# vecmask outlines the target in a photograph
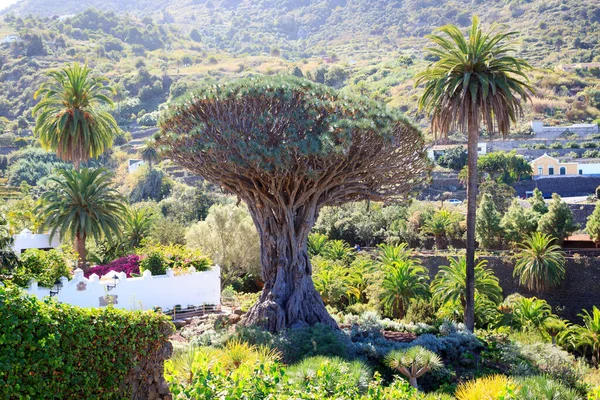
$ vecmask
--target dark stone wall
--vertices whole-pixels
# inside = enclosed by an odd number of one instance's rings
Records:
[[[561,197],[580,196],[587,196],[594,193],[596,188],[600,185],[600,177],[582,176],[555,176],[544,178],[517,182],[512,185],[519,197],[524,197],[526,191],[533,191],[536,187],[546,195],[550,195],[557,192]]]
[[[527,297],[535,296],[546,300],[552,307],[554,312],[562,317],[575,322],[581,322],[577,315],[584,309],[591,310],[594,305],[600,308],[600,258],[594,257],[580,257],[576,256],[567,258],[565,279],[560,286],[543,293],[529,291],[518,284],[518,278],[513,278],[513,270],[514,262],[509,257],[495,256],[479,258],[488,260],[488,267],[492,269],[498,278],[505,297],[514,293],[519,293]],[[437,274],[440,265],[448,265],[447,257],[422,255],[418,257],[428,269],[431,279]]]

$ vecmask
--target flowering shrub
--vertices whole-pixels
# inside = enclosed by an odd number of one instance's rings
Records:
[[[125,272],[128,278],[135,274],[140,274],[140,268],[139,264],[140,258],[138,255],[133,254],[131,255],[125,256],[115,260],[105,265],[100,265],[89,269],[85,274],[86,278],[93,274],[100,276],[100,277],[112,271],[116,273]]]

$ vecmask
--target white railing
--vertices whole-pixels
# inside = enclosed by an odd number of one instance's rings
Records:
[[[190,268],[186,274],[176,275],[170,268],[165,275],[152,276],[151,272],[146,270],[141,277],[127,278],[124,272],[116,273],[118,280],[108,279],[116,274],[110,273],[101,278],[96,273],[85,279],[82,269],[75,270],[73,280],[61,277],[61,285],[51,289],[38,286],[37,282],[31,281],[27,292],[41,299],[52,294],[60,302],[87,308],[103,307],[111,303],[116,308],[132,310],[160,308],[165,309],[171,309],[178,305],[184,308],[191,305],[197,306],[205,304],[220,305],[220,291],[221,287],[220,268],[217,264],[208,271],[196,272],[194,268]]]

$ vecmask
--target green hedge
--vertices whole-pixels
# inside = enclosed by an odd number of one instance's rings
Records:
[[[58,303],[52,300],[40,301],[16,288],[0,288],[0,399],[119,399],[130,398],[132,394],[131,376],[135,376],[134,368],[141,365],[146,357],[164,346],[174,327],[164,316],[150,312],[117,310],[111,307],[102,309],[86,309]]]

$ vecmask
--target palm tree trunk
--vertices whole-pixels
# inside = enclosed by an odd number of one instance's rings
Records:
[[[79,256],[79,268],[80,268],[85,272],[87,272],[86,253],[85,243],[86,239],[86,234],[81,234],[83,235],[78,234],[75,239],[75,247],[77,252]]]
[[[81,161],[79,159],[75,159],[74,161],[73,159],[73,163],[75,171],[80,172],[80,165]]]
[[[468,167],[467,174],[467,230],[466,253],[466,290],[464,316],[465,325],[470,331],[474,330],[474,293],[475,245],[476,208],[477,190],[477,162],[478,132],[477,115],[470,115],[468,123],[468,158],[467,163]]]

